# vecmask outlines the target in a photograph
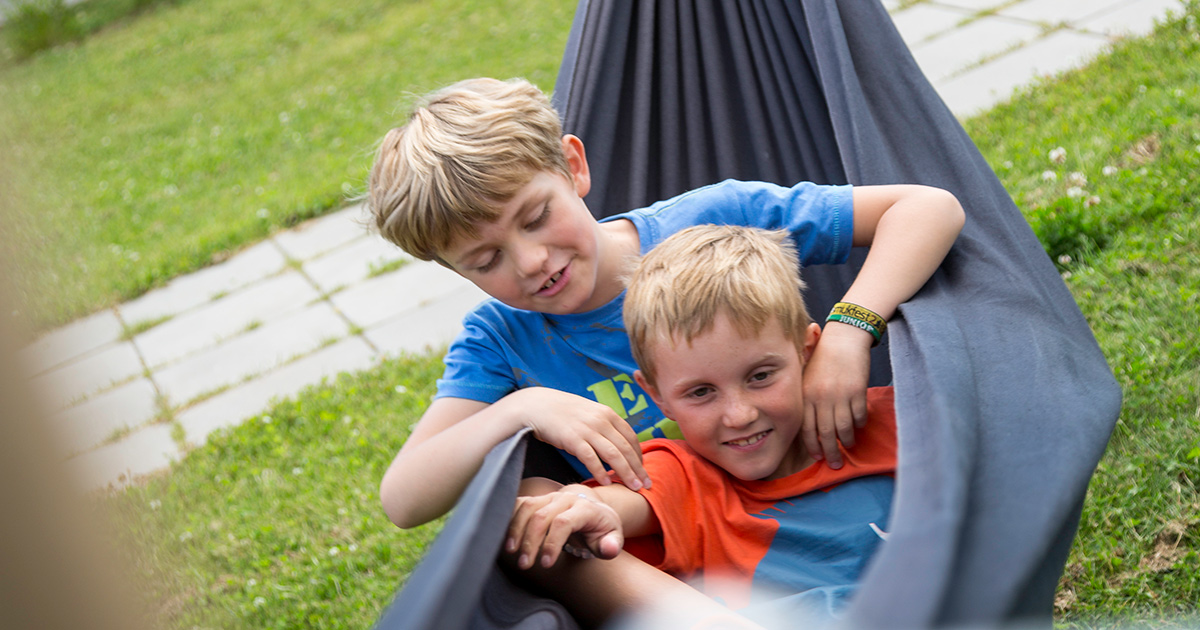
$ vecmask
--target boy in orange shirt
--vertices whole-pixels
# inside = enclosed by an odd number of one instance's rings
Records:
[[[584,556],[617,557],[628,538],[635,555],[736,610],[771,600],[770,608],[801,609],[826,619],[839,613],[888,526],[896,458],[895,422],[890,387],[868,390],[868,421],[854,448],[843,453],[844,465],[837,470],[810,455],[800,434],[804,416],[803,374],[822,331],[804,309],[795,250],[781,233],[734,226],[697,226],[675,234],[645,256],[628,284],[623,317],[639,367],[634,378],[683,432],[684,441],[655,439],[643,444],[643,464],[654,484],[638,491],[622,485],[561,487],[546,479],[525,480],[523,487],[521,496],[510,525],[507,548],[520,568],[555,566],[564,547]],[[644,599],[636,591],[624,604],[648,603],[664,595],[658,590]],[[624,581],[620,575],[609,575],[602,580]]]

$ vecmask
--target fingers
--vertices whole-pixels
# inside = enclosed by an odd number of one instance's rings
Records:
[[[641,446],[637,436],[632,427],[625,420],[621,420],[616,423],[616,428],[623,439],[615,442],[621,450],[636,479],[640,481],[643,487],[649,488],[651,484],[650,477],[643,467]],[[632,480],[618,472],[619,477],[628,484]],[[613,467],[613,462],[608,463]]]
[[[618,418],[619,426],[610,426],[608,431],[602,431],[591,446],[598,456],[609,465],[625,486],[635,491],[649,486],[649,478],[642,464],[640,446],[628,424]],[[602,484],[609,480],[605,472]]]
[[[834,470],[842,468],[842,459],[840,451],[838,447],[838,439],[836,423],[830,417],[831,412],[827,412],[824,418],[818,417],[818,433],[822,451],[824,455],[827,465]]]
[[[851,407],[855,429],[862,429],[867,425],[868,415],[866,398],[865,394],[856,396],[851,400]]]
[[[517,554],[517,566],[521,569],[530,569],[537,563],[544,567],[554,566],[564,550],[579,557],[590,557],[593,552],[610,553],[615,558],[624,539],[614,530],[619,529],[619,522],[609,524],[603,517],[616,515],[605,514],[603,510],[613,511],[607,506],[570,492],[557,492],[535,497],[520,497],[510,523],[505,549],[509,554]],[[594,530],[589,536],[597,540],[597,545],[586,542],[572,546],[571,539],[573,534],[586,530]],[[601,542],[612,533],[617,533],[619,543],[615,551]]]
[[[817,419],[817,412],[814,406],[805,404],[805,415],[801,431],[803,441],[806,449],[813,459],[819,461],[823,460],[824,456],[817,428],[818,424]]]

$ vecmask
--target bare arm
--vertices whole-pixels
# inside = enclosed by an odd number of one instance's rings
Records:
[[[870,247],[862,269],[843,299],[874,311],[889,320],[898,305],[912,297],[928,280],[944,259],[965,224],[965,214],[957,199],[947,191],[932,187],[912,185],[858,186],[854,190],[854,245]],[[853,327],[839,326],[853,332]]]
[[[529,388],[519,390],[492,404],[456,398],[439,398],[431,404],[385,473],[380,488],[381,501],[388,518],[401,527],[414,527],[440,516],[452,508],[492,448],[525,426],[531,427],[538,439],[570,452],[582,461],[601,483],[611,483],[602,463],[608,463],[625,483],[638,486],[649,482],[641,463],[641,451],[632,428],[608,407],[573,394],[545,388]]]
[[[931,187],[914,185],[856,186],[853,191],[854,215],[854,245],[871,247],[861,270],[842,300],[872,310],[886,320],[891,318],[900,304],[913,296],[929,279],[950,250],[965,221],[965,214],[957,199],[949,192]],[[826,458],[832,467],[841,467],[838,440],[848,448],[854,445],[854,428],[863,426],[866,420],[866,388],[870,366],[869,351],[874,340],[870,333],[848,325],[830,324],[825,327],[805,371],[804,382],[806,417],[802,434],[809,452],[817,459]],[[825,314],[812,314],[818,319]]]
[[[665,615],[671,619],[672,627],[711,628],[759,628],[683,582],[621,550],[620,544],[603,550],[598,542],[608,530],[628,524],[623,533],[633,536],[655,533],[661,528],[648,502],[639,494],[619,484],[595,488],[578,485],[563,486],[549,479],[531,478],[522,481],[521,492],[510,528],[504,560],[517,566],[538,589],[561,602],[583,623],[598,626],[619,614]],[[583,540],[592,553],[582,558],[558,553],[570,533],[595,534],[590,541]],[[535,563],[532,559],[544,551],[554,551]],[[534,543],[526,547],[526,533]],[[558,526],[559,532],[544,533]],[[547,540],[546,548],[538,549]]]

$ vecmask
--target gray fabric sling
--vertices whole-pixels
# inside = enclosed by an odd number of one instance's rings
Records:
[[[1017,623],[1049,626],[1056,584],[1074,536],[1086,487],[1120,411],[1120,390],[1076,304],[1024,219],[962,128],[921,73],[886,13],[876,0],[669,0],[636,2],[582,0],[578,10],[554,96],[567,130],[585,141],[595,183],[586,203],[599,216],[613,214],[725,178],[866,184],[921,183],[949,189],[965,205],[968,224],[942,267],[916,297],[902,305],[888,328],[889,342],[873,352],[872,382],[881,385],[894,377],[901,458],[890,538],[873,560],[845,623],[854,627],[996,626]],[[565,612],[506,583],[493,562],[514,496],[524,445],[521,436],[497,448],[407,586],[380,622],[379,628],[572,627]],[[813,315],[827,313],[854,276],[864,252],[856,252],[848,265],[805,269]],[[498,620],[483,613],[497,599],[530,613]],[[473,502],[489,501],[486,518]],[[440,547],[471,551],[448,555]]]

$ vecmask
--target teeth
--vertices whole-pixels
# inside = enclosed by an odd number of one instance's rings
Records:
[[[763,432],[743,439],[727,441],[728,444],[736,446],[748,446],[758,442],[765,438],[767,432]]]
[[[552,286],[561,278],[562,272],[560,271],[552,276],[543,286],[542,289],[546,289]]]

